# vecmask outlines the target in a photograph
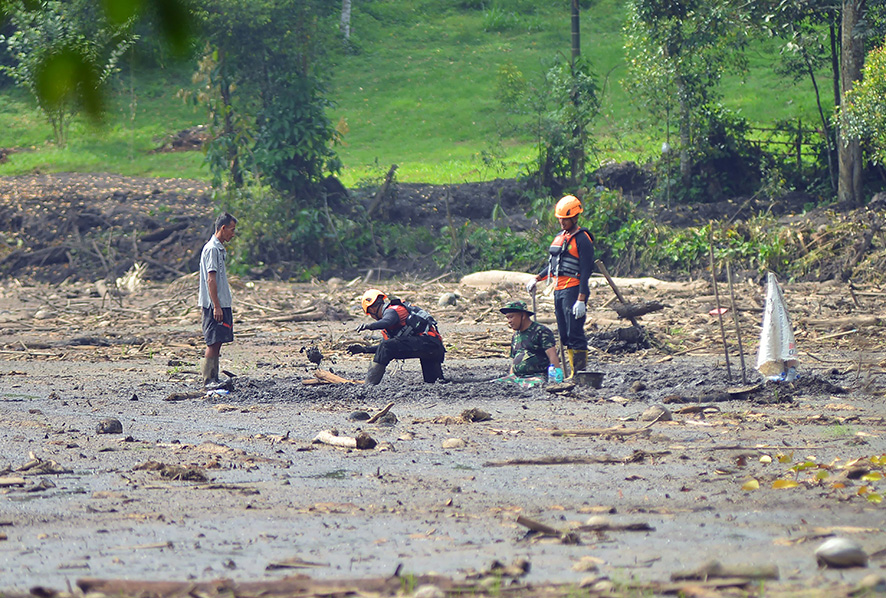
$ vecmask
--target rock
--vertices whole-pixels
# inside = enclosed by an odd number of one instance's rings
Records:
[[[835,537],[827,540],[816,549],[814,554],[817,562],[820,567],[840,568],[851,567],[863,567],[867,566],[868,556],[863,549],[857,542],[845,538]]]
[[[609,402],[614,402],[619,404],[624,405],[630,402],[630,399],[627,398],[619,395],[618,395],[613,396],[608,398]]]
[[[461,418],[467,422],[477,422],[488,421],[492,419],[491,415],[483,410],[478,408],[465,409],[461,414]]]
[[[610,525],[611,521],[610,518],[604,515],[593,515],[586,521],[585,525],[590,526],[604,527]]]
[[[652,405],[641,414],[639,418],[642,421],[670,421],[674,419],[670,411],[666,408],[660,405]]]
[[[390,426],[395,425],[399,421],[396,415],[392,412],[388,412],[378,418],[377,423],[381,425],[386,425]]]
[[[46,308],[42,308],[37,311],[34,315],[34,319],[39,320],[49,319],[54,318],[56,314],[52,311]]]
[[[375,448],[377,446],[377,442],[368,434],[364,432],[360,432],[355,438],[356,442],[356,449],[366,450]]]
[[[596,575],[591,575],[583,578],[579,583],[579,587],[586,588],[594,586],[598,583],[605,580],[607,578]]]
[[[106,418],[98,423],[96,430],[97,434],[123,434],[123,427],[121,422],[114,418]]]
[[[874,593],[886,593],[886,578],[879,574],[876,573],[872,573],[867,575],[860,580],[849,594],[851,596],[868,596]]]
[[[583,556],[578,561],[573,564],[572,569],[573,571],[591,573],[597,572],[602,561],[596,557],[588,556]]]
[[[459,438],[450,438],[443,441],[441,446],[445,449],[460,449],[466,447],[465,441]]]
[[[442,294],[439,298],[437,303],[439,307],[450,306],[457,306],[458,296],[454,293],[448,292]]]
[[[355,421],[363,421],[367,420],[371,417],[369,413],[365,411],[355,411],[349,414],[348,419]]]
[[[632,391],[636,392],[640,392],[646,389],[647,387],[645,383],[639,380],[634,382],[631,386]]]
[[[442,589],[435,585],[429,584],[425,584],[417,588],[412,595],[415,598],[445,598],[446,594]]]

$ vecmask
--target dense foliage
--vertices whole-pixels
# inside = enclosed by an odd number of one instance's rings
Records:
[[[391,257],[396,246],[434,255],[440,268],[533,268],[539,257],[539,241],[556,231],[549,206],[563,192],[580,192],[588,199],[587,223],[600,236],[599,251],[606,260],[648,270],[701,267],[705,259],[703,230],[670,231],[638,214],[617,192],[598,189],[594,176],[602,121],[611,115],[605,108],[611,72],[598,76],[597,55],[566,59],[568,22],[551,32],[549,13],[569,9],[532,0],[367,1],[354,6],[355,23],[347,40],[339,39],[339,4],[314,0],[110,0],[100,5],[92,0],[45,0],[39,3],[10,3],[6,72],[33,94],[52,125],[57,144],[66,142],[68,121],[78,109],[96,112],[104,97],[101,88],[138,32],[158,28],[179,52],[190,50],[201,57],[190,100],[205,110],[212,130],[205,157],[213,175],[218,203],[250,224],[241,228],[241,269],[282,263],[310,274],[337,268],[361,266]],[[835,190],[836,138],[828,112],[841,100],[838,66],[833,67],[834,93],[820,91],[817,76],[835,61],[840,9],[834,2],[741,3],[734,0],[628,0],[623,42],[627,97],[637,102],[637,119],[633,125],[603,123],[612,129],[634,127],[668,151],[636,153],[658,184],[646,199],[659,203],[698,203],[751,194],[776,199],[789,190],[812,191],[828,202]],[[406,38],[385,64],[391,72],[412,61],[427,63],[427,78],[462,71],[464,56],[435,56],[474,46],[479,39],[499,39],[499,52],[475,58],[485,66],[489,78],[452,91],[478,104],[494,101],[490,91],[497,81],[497,98],[508,113],[508,122],[496,121],[493,109],[478,110],[477,121],[495,121],[486,150],[477,154],[478,171],[513,174],[505,162],[506,147],[529,139],[534,149],[520,168],[538,228],[530,232],[485,229],[471,224],[443,227],[439,238],[391,223],[375,227],[358,194],[336,195],[330,179],[343,166],[335,152],[349,121],[330,118],[339,89],[332,86],[337,65],[385,53],[384,36]],[[778,41],[783,59],[778,68],[756,66],[788,78],[808,77],[814,87],[820,122],[812,135],[798,122],[768,123],[776,132],[761,134],[743,112],[724,106],[723,77],[748,72],[747,44],[766,45],[766,36]],[[842,123],[844,138],[860,140],[876,163],[884,159],[882,50],[871,54],[861,82],[846,97]],[[786,258],[778,235],[762,224],[751,233],[735,229],[718,244],[753,267],[783,267]],[[388,86],[403,92],[384,96],[391,107],[423,102],[407,93],[420,83],[380,69],[364,82],[376,92]],[[560,52],[535,55],[536,71],[511,59],[512,46],[538,34],[561,39]],[[867,41],[882,23],[883,1],[866,2],[859,38]],[[403,144],[432,136],[416,122],[398,123]],[[151,59],[162,63],[164,53],[154,44]],[[440,35],[457,41],[441,52]],[[428,119],[444,121],[452,115],[428,112]],[[582,8],[593,13],[600,5],[584,0]],[[449,28],[432,29],[431,22],[445,19]],[[429,142],[458,146],[461,138]],[[361,195],[370,198],[376,188],[371,184]]]

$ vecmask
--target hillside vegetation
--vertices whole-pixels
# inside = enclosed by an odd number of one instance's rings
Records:
[[[381,177],[391,164],[397,164],[399,181],[445,184],[515,176],[534,152],[530,140],[511,133],[507,115],[496,97],[499,67],[510,64],[530,79],[540,77],[547,63],[570,52],[570,3],[533,0],[497,0],[485,3],[376,0],[353,3],[351,49],[337,58],[332,75],[331,97],[336,105],[331,115],[345,135],[338,151],[344,165],[341,180],[349,187]],[[73,125],[67,147],[54,147],[50,127],[43,122],[32,101],[15,87],[5,87],[0,96],[0,146],[13,152],[0,167],[0,175],[68,171],[209,179],[200,153],[152,153],[175,132],[204,123],[206,114],[187,105],[177,96],[180,89],[190,88],[195,61],[146,68],[126,63],[112,87],[106,120],[100,127],[78,119]],[[601,0],[582,6],[582,54],[590,61],[603,89],[602,113],[595,123],[596,151],[590,166],[606,161],[657,159],[665,133],[647,123],[641,107],[632,106],[620,82],[625,73],[622,29],[625,5],[619,0]],[[795,83],[774,73],[777,47],[761,40],[751,49],[751,69],[747,76],[723,81],[724,104],[760,126],[781,120],[816,122],[817,116],[810,83]]]

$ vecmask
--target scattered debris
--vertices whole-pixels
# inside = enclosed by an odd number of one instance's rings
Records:
[[[171,465],[155,461],[149,461],[133,467],[133,471],[143,470],[156,472],[163,478],[176,481],[184,481],[205,482],[209,480],[204,470],[196,466],[186,467],[175,465]]]
[[[319,367],[321,362],[324,357],[321,352],[320,349],[312,345],[307,347],[303,346],[301,347],[300,352],[305,354],[309,362],[314,364]]]

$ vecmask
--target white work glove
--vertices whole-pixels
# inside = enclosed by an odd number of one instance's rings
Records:
[[[525,285],[528,293],[531,295],[535,293],[537,286],[537,282],[535,279],[531,279]]]
[[[580,301],[576,301],[572,308],[573,316],[577,319],[583,319],[586,314],[586,307],[585,303],[579,300]]]

